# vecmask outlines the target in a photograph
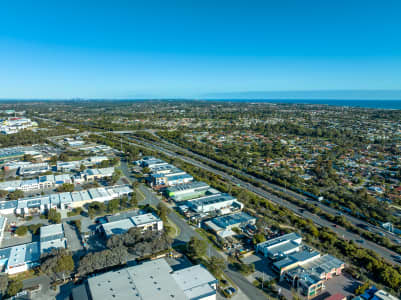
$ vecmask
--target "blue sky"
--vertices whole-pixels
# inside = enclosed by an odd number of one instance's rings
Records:
[[[168,97],[199,97],[212,94],[239,92],[266,91],[341,90],[357,89],[390,90],[401,89],[401,1],[340,0],[332,1],[317,0],[243,1],[208,0],[196,1],[138,1],[132,0],[62,1],[0,1],[0,98],[48,98],[95,97],[117,98]]]

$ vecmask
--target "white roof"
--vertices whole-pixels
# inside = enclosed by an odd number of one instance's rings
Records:
[[[185,293],[189,299],[201,299],[211,294],[216,294],[214,288],[210,285],[218,283],[215,277],[201,265],[196,265],[181,270],[175,271],[172,275],[175,281],[178,285]]]

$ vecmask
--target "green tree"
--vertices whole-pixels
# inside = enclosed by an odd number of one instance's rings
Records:
[[[157,207],[158,213],[158,215],[163,222],[167,222],[168,209],[163,203],[159,203]]]
[[[12,279],[8,285],[7,291],[7,295],[11,297],[11,296],[15,296],[16,294],[22,290],[23,286],[23,284],[21,280],[17,279]]]
[[[44,224],[38,223],[36,224],[32,224],[28,226],[29,231],[34,235],[38,234],[39,232],[40,227],[44,226],[42,225]]]
[[[61,223],[61,214],[55,209],[50,209],[48,213],[48,220],[53,223],[56,224]]]
[[[211,273],[217,277],[220,277],[222,274],[225,268],[225,260],[222,258],[214,256],[212,256],[209,261],[208,264],[208,268]]]
[[[9,280],[7,274],[3,274],[5,275],[0,275],[0,292],[2,296],[4,296],[8,286]]]
[[[0,190],[0,198],[5,198],[7,196],[8,192],[4,190]]]
[[[22,236],[26,235],[28,231],[28,227],[23,225],[24,226],[19,226],[15,231],[15,232],[18,236]]]
[[[107,208],[108,212],[114,213],[119,207],[119,199],[113,199],[109,201],[108,200]]]
[[[24,192],[21,190],[16,190],[8,194],[9,199],[12,200],[16,200],[20,198],[23,198],[24,196]]]
[[[135,191],[134,191],[131,196],[129,200],[129,203],[131,207],[138,207],[138,202]]]
[[[197,258],[200,258],[206,255],[206,253],[208,245],[206,241],[199,239],[195,237],[191,237],[191,238],[187,245],[188,252],[189,256]]]
[[[262,233],[256,233],[253,237],[253,244],[256,245],[265,241],[266,241],[265,235]]]
[[[74,184],[67,183],[63,183],[61,186],[57,187],[57,191],[60,192],[73,192],[74,190]]]

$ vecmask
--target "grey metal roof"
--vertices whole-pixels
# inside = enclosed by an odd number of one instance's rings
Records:
[[[234,200],[237,199],[232,196],[228,194],[222,193],[220,194],[206,196],[196,199],[188,201],[189,204],[197,206],[209,205],[222,202]]]
[[[187,190],[191,190],[197,188],[208,188],[209,186],[209,185],[203,182],[199,181],[192,181],[194,182],[186,183],[182,184],[167,188],[167,191],[171,193],[174,192],[182,192]]]
[[[226,228],[230,226],[237,225],[238,225],[257,219],[243,212],[239,212],[233,214],[217,217],[213,219],[212,220],[213,223],[222,228]]]
[[[189,299],[175,281],[170,273],[173,271],[164,259],[159,259],[146,262],[142,264],[117,271],[108,272],[88,279],[88,283],[91,294],[93,300],[113,299],[124,300],[177,300],[185,300]]]

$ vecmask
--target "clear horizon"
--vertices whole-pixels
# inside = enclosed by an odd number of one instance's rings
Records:
[[[401,5],[399,1],[348,1],[324,2],[316,0],[306,2],[292,1],[250,1],[245,3],[228,1],[203,1],[198,3],[185,1],[155,1],[151,2],[133,1],[71,1],[62,4],[45,0],[0,3],[0,99],[133,98],[213,98],[215,94],[224,98],[232,95],[285,93],[279,98],[289,98],[285,94],[311,92],[313,97],[321,97],[315,93],[331,91],[336,95],[340,92],[349,92],[341,98],[355,98],[355,91],[365,91],[382,100],[400,99],[399,84],[401,80],[401,20],[398,15]]]

